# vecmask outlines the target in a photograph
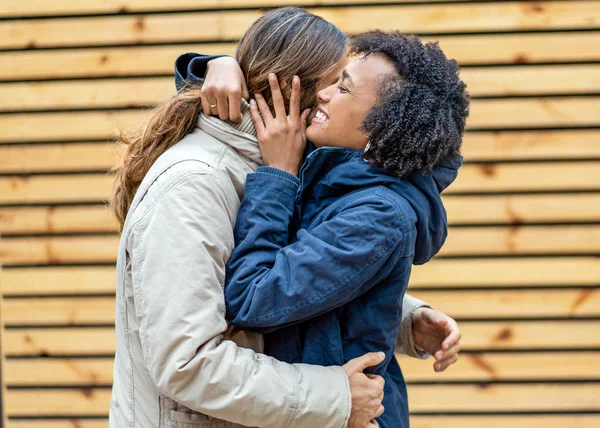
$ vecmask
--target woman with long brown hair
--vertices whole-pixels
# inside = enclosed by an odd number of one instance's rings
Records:
[[[378,364],[382,357],[377,353],[369,353],[341,367],[327,367],[287,364],[258,353],[263,349],[262,336],[229,328],[226,321],[223,289],[225,265],[233,249],[233,229],[247,174],[262,163],[253,126],[249,117],[235,125],[201,114],[200,87],[190,87],[153,111],[147,124],[139,132],[119,138],[127,147],[123,162],[117,169],[117,180],[111,205],[122,230],[117,266],[116,347],[113,388],[109,421],[109,427],[182,427],[197,424],[208,427],[258,426],[263,427],[366,427],[381,411],[383,381],[380,377],[371,379],[361,372],[367,367]],[[306,82],[314,82],[313,95],[319,88],[319,82],[345,62],[345,37],[335,26],[298,8],[270,12],[253,24],[241,43],[237,59],[247,67],[249,82],[266,81],[266,71],[275,69],[283,76],[299,73]]]

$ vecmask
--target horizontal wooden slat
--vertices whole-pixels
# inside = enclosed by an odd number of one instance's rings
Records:
[[[482,256],[493,255],[538,254],[596,254],[600,252],[600,226],[594,225],[562,226],[466,227],[450,228],[449,238],[439,254],[445,256]],[[0,244],[0,262],[5,265],[34,264],[106,263],[112,263],[116,259],[119,237],[115,235],[103,236],[83,236],[65,237],[5,237]]]
[[[527,321],[511,322],[489,321],[461,321],[462,342],[462,350],[550,349],[558,350],[600,348],[600,336],[598,332],[600,321],[576,320],[578,321]],[[113,327],[88,327],[84,328],[72,327],[70,328],[32,328],[6,329],[5,334],[5,352],[7,356],[22,355],[104,355],[112,354],[116,348]]]
[[[600,285],[600,257],[551,257],[545,258],[539,257],[529,258],[475,259],[459,259],[455,260],[435,259],[422,266],[414,266],[409,285],[412,288],[474,287],[488,286],[493,287],[504,287],[519,286],[538,287],[574,285]]]
[[[93,328],[78,328],[6,329],[4,333],[4,352],[5,356],[18,355],[30,355],[34,356],[45,355],[112,355],[115,351],[115,340],[114,327],[95,327]]]
[[[118,164],[121,153],[117,145],[111,142],[101,143],[90,143],[82,142],[71,144],[44,144],[22,145],[0,145],[0,173],[17,173],[71,171],[78,172],[107,170]]]
[[[83,266],[81,267],[22,268],[2,269],[2,290],[5,295],[20,295],[53,294],[57,295],[64,294],[78,294],[115,293],[115,266],[105,266],[95,267]]]
[[[108,419],[106,418],[92,419],[29,419],[19,420],[12,419],[7,424],[7,428],[84,428],[106,428],[108,425]],[[545,428],[553,428],[552,426],[548,426]],[[587,428],[587,426],[582,426],[582,428]]]
[[[412,413],[429,412],[435,413],[454,412],[529,411],[594,411],[600,409],[600,401],[596,399],[600,391],[600,384],[529,384],[523,385],[498,384],[489,386],[471,385],[408,385]]]
[[[409,287],[418,289],[453,287],[479,287],[483,286],[498,287],[525,286],[533,287],[564,286],[581,286],[600,285],[600,257],[549,257],[543,258],[462,259],[435,259],[423,266],[414,266]],[[115,270],[113,266],[99,267],[83,267],[12,268],[2,270],[2,284],[3,292],[8,295],[29,295],[114,293]]]
[[[176,92],[171,77],[162,78],[144,78],[121,80],[104,80],[0,84],[0,110],[45,110],[55,108],[111,107],[131,107],[161,103]],[[472,96],[483,95],[554,94],[561,93],[592,92],[600,90],[600,65],[569,65],[567,66],[538,66],[506,68],[474,68],[463,70],[462,74]]]
[[[496,99],[472,100],[470,108],[470,114],[466,125],[471,128],[516,128],[539,127],[584,126],[591,126],[600,125],[600,119],[595,112],[600,110],[600,97],[555,97],[557,98],[525,99]]]
[[[464,137],[462,152],[466,161],[540,160],[549,159],[571,159],[600,158],[600,130],[580,130],[481,132],[467,132]],[[60,172],[65,171],[73,172],[107,170],[118,163],[123,150],[111,141],[99,142],[56,143],[21,145],[0,144],[0,173]]]
[[[110,79],[106,80],[12,83],[0,84],[0,111],[44,110],[57,109],[134,107],[160,104],[176,93],[172,77],[159,78],[140,78],[121,80]],[[569,65],[565,66],[535,66],[466,68],[461,74],[472,96],[491,95],[563,94],[590,93],[600,93],[600,65]]]
[[[78,263],[110,263],[116,260],[119,238],[116,234],[107,236],[80,236],[58,237],[40,237],[18,238],[4,237],[0,243],[0,264],[6,265],[19,264],[55,264]]]
[[[594,112],[600,110],[600,97],[559,97],[536,99],[489,99],[473,100],[471,104],[471,113],[467,123],[468,127],[474,129],[493,129],[498,128],[517,129],[525,127],[586,126],[600,125],[600,120]],[[80,140],[106,138],[113,138],[118,128],[127,130],[140,126],[148,114],[146,110],[132,110],[85,112],[33,113],[8,114],[0,116],[0,127],[5,131],[0,137],[0,143],[71,140]],[[30,125],[36,123],[35,128]]]
[[[534,95],[553,94],[600,93],[600,65],[593,65],[555,65],[533,66],[464,68],[461,72],[461,76],[468,88],[471,96],[491,96],[536,94]]]
[[[121,111],[79,112],[10,114],[0,116],[0,129],[4,130],[0,137],[0,143],[15,142],[53,141],[68,140],[111,139],[115,137],[118,130],[129,130],[141,126],[143,122],[148,116],[147,110],[123,110]]]
[[[491,319],[498,318],[591,317],[600,317],[600,289],[570,289],[566,290],[514,290],[492,291],[488,290],[478,291],[413,291],[414,296],[427,302],[434,307],[458,319],[483,318]],[[52,325],[109,324],[114,322],[115,302],[114,297],[71,297],[67,298],[45,298],[5,299],[2,305],[5,325]]]
[[[592,411],[600,409],[600,403],[596,398],[600,391],[600,384],[499,384],[482,387],[477,385],[409,385],[408,392],[411,399],[411,411],[415,413],[424,412],[461,412],[526,411]],[[109,405],[111,393],[110,389],[99,389],[81,389],[43,390],[9,390],[6,399],[8,416],[67,415],[105,415]]]
[[[101,205],[90,205],[88,206],[54,206],[10,207],[0,208],[0,234],[57,233],[82,232],[117,232],[117,222],[108,207]]]
[[[489,290],[477,291],[414,291],[414,296],[425,301],[434,307],[456,318],[464,319],[475,318],[517,318],[572,317],[600,317],[600,289],[583,289],[553,290],[511,290],[493,291]],[[84,306],[90,307],[90,311],[102,302],[93,301]],[[11,321],[11,316],[7,315],[5,321],[8,325]],[[66,309],[71,307],[70,302],[65,302]],[[40,305],[39,311],[46,311],[45,307]],[[52,317],[53,311],[51,307],[48,317]],[[12,300],[5,302],[5,306],[10,305]],[[23,312],[27,312],[27,308],[23,308]]]
[[[600,194],[574,194],[509,195],[462,196],[450,195],[443,197],[450,224],[472,225],[496,223],[517,224],[548,222],[591,222],[600,220]],[[87,206],[56,206],[10,207],[0,208],[0,234],[58,233],[85,232],[117,232],[116,221],[109,208],[103,205],[89,205]],[[577,210],[573,210],[572,206],[577,206]]]
[[[98,389],[88,388],[81,388],[77,389],[71,389],[53,390],[49,389],[39,390],[9,390],[6,395],[6,411],[9,417],[22,416],[61,416],[66,415],[89,416],[99,416],[106,415],[110,406],[111,389],[107,388]]]
[[[182,53],[192,51],[208,54],[220,54],[235,55],[235,44],[231,43],[210,43],[191,45],[121,47],[115,48],[63,49],[53,50],[0,52],[0,80],[11,80],[80,77],[97,77],[163,74],[173,74],[173,61]],[[562,32],[558,33],[537,33],[452,36],[424,37],[424,41],[438,41],[448,57],[456,59],[461,65],[478,64],[516,64],[542,62],[587,62],[600,60],[600,53],[597,48],[600,38],[600,32]],[[31,65],[44,63],[45,67],[36,67]]]
[[[598,333],[600,326],[600,321],[552,321],[486,322],[461,321],[461,328],[462,334],[461,345],[462,349],[492,349],[496,350],[519,349],[555,349],[559,350],[596,348],[600,346],[600,337]]]
[[[464,165],[460,170],[457,180],[447,190],[445,194],[462,193],[571,190],[600,190],[600,162],[596,161],[541,163],[496,164]],[[14,176],[0,177],[0,204],[44,203],[93,202],[105,201],[110,197],[114,183],[114,176],[107,174],[76,174],[63,176],[57,175]]]
[[[177,92],[172,77],[162,77],[160,78],[150,78],[66,81],[0,84],[0,111],[29,110],[69,109],[78,108],[116,108],[123,107],[127,108],[152,105],[162,103]]]
[[[600,226],[595,225],[585,226],[570,226],[529,226],[499,227],[478,227],[450,228],[448,239],[439,254],[447,256],[468,255],[501,255],[524,254],[600,254]]]
[[[113,365],[114,361],[112,357],[103,358],[57,358],[35,359],[7,359],[6,363],[6,369],[4,381],[7,386],[58,386],[81,385],[111,385],[113,378]]]
[[[464,165],[460,170],[458,178],[445,193],[449,195],[454,193],[527,191],[580,190],[598,190],[600,181],[600,162],[581,162],[498,164]],[[96,202],[108,200],[111,194],[114,183],[114,176],[107,174],[75,174],[61,176],[57,175],[47,176],[16,176],[0,177],[0,204],[41,203]]]
[[[408,33],[432,33],[523,30],[586,29],[599,27],[600,6],[597,2],[579,1],[557,1],[540,3],[521,2],[499,3],[430,4],[414,5],[326,8],[314,9],[316,13],[348,33],[357,33],[372,29],[374,21],[379,29],[388,31],[400,29]],[[179,14],[157,14],[147,15],[81,18],[77,19],[67,18],[48,20],[5,21],[0,23],[0,48],[12,48],[122,44],[222,40],[234,40],[241,37],[250,24],[262,15],[254,11],[237,11],[233,12],[187,12]]]
[[[446,428],[504,428],[508,427],[515,428],[596,428],[600,423],[600,415],[589,414],[523,415],[501,415],[496,414],[480,416],[474,415],[468,416],[443,414],[439,416],[431,416],[411,415],[411,427],[418,428],[438,428],[442,426]],[[33,420],[12,420],[8,422],[7,428],[74,428],[106,428],[108,420],[74,419],[65,419],[49,420],[35,419]]]
[[[558,352],[530,353],[517,352],[513,353],[479,353],[475,354],[461,353],[458,362],[442,373],[433,372],[433,359],[424,361],[403,356],[398,357],[407,382],[469,381],[473,382],[502,381],[595,380],[600,378],[600,352]],[[6,360],[5,381],[7,386],[30,386],[111,385],[113,376],[113,357],[103,358],[82,358],[10,359]]]
[[[584,221],[591,222],[600,220],[600,194],[596,193],[572,194],[507,195],[463,196],[450,195],[443,197],[444,203],[450,224],[482,224],[497,223],[520,224],[531,222],[569,222]],[[0,208],[0,218],[3,212]],[[573,209],[574,205],[578,209]]]
[[[550,162],[528,163],[488,163],[476,165],[465,165],[461,167],[457,179],[448,189],[445,193],[450,194],[458,192],[499,192],[522,191],[583,190],[596,190],[600,188],[600,162],[586,161],[582,162]]]
[[[512,353],[461,353],[457,362],[444,372],[436,373],[433,369],[433,359],[422,360],[401,356],[397,357],[407,382],[427,382],[462,381],[480,382],[491,381],[525,381],[558,380],[574,381],[579,380],[595,380],[600,379],[600,352],[553,352],[533,353],[516,352]],[[25,372],[34,364],[26,360],[21,360],[28,363],[19,370]],[[41,369],[33,369],[34,373],[39,373],[42,377]],[[77,376],[86,382],[88,376]],[[29,380],[29,375],[24,373],[25,380]],[[47,384],[51,384],[53,380],[49,380]],[[64,364],[57,369],[63,368]]]
[[[83,202],[96,202],[108,200],[112,192],[115,179],[113,175],[105,174],[74,174],[76,175],[28,176],[18,176],[0,177],[0,204],[40,203]]]
[[[536,414],[528,415],[493,415],[479,416],[475,415],[467,416],[448,415],[447,414],[438,416],[429,416],[411,415],[411,427],[416,428],[479,428],[483,427],[490,428],[595,428],[600,424],[600,415],[589,414],[545,415]],[[39,428],[63,428],[63,426],[57,427],[47,427],[44,425]]]
[[[526,131],[486,132],[467,132],[463,139],[462,151],[467,161],[547,159],[589,158],[600,157],[600,130],[560,130]]]
[[[152,46],[121,47],[111,48],[68,49],[31,51],[0,52],[0,79],[9,80],[53,78],[121,76],[159,74],[173,74],[173,63],[178,56],[186,52],[195,51],[205,54],[220,54],[235,55],[236,44],[230,43],[209,43],[196,45]],[[45,63],[46,67],[33,67],[37,63]]]
[[[83,2],[74,2],[69,0],[35,3],[37,4],[15,2],[10,0],[0,0],[0,16],[12,17],[59,15],[98,14],[125,13],[171,11],[191,9],[196,10],[206,9],[251,8],[279,7],[290,6],[301,6],[305,7],[314,6],[346,4],[362,4],[365,0],[201,0],[149,0],[87,0]],[[424,0],[378,0],[378,3],[418,3]],[[428,0],[436,2],[445,2],[464,1],[466,0]]]
[[[1,306],[4,313],[4,322],[5,326],[14,325],[27,325],[62,324],[67,325],[90,324],[107,324],[114,323],[115,297],[68,297],[70,298],[12,299],[4,299]]]
[[[551,194],[547,195],[450,196],[444,198],[450,224],[479,224],[496,223],[519,224],[530,222],[551,222],[596,221],[600,220],[600,194]],[[108,208],[100,205],[90,206],[12,207],[0,208],[0,232],[6,234],[93,232],[117,232],[116,221]],[[578,210],[572,210],[573,203],[577,205]]]

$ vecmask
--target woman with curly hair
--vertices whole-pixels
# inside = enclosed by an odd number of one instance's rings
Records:
[[[470,102],[456,62],[447,59],[436,43],[423,44],[416,36],[374,31],[353,38],[350,51],[355,57],[345,68],[337,83],[318,92],[319,105],[304,136],[306,111],[301,114],[298,98],[292,98],[287,112],[275,75],[269,75],[275,118],[259,93],[250,105],[265,166],[248,175],[244,199],[239,210],[235,232],[236,247],[227,266],[225,293],[228,320],[235,325],[265,333],[268,354],[291,363],[339,365],[368,351],[381,350],[387,355],[384,361],[367,372],[385,378],[384,413],[376,421],[385,428],[409,427],[407,395],[403,376],[394,355],[395,342],[402,316],[399,303],[404,297],[413,264],[427,263],[441,248],[447,236],[446,214],[439,194],[454,181],[461,162],[460,149]],[[307,138],[313,143],[301,168]],[[298,90],[300,82],[296,77],[292,90]]]

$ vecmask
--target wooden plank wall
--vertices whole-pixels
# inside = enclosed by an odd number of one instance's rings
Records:
[[[186,51],[233,53],[235,42],[263,7],[303,4],[353,34],[375,27],[413,32],[440,43],[448,55],[459,60],[474,100],[463,147],[466,164],[445,198],[451,224],[451,235],[439,258],[414,272],[411,292],[459,319],[464,336],[461,360],[445,374],[434,374],[430,362],[400,359],[408,381],[413,427],[505,428],[600,427],[600,17],[600,1],[525,1],[379,0],[374,4],[359,0],[56,0],[49,2],[0,0],[0,221],[4,332],[6,407],[9,428],[105,427],[112,375],[114,290],[114,264],[118,240],[114,222],[104,206],[114,179],[106,173],[120,155],[110,142],[117,126],[131,127],[145,116],[145,107],[162,101],[174,92],[171,67],[177,55]]]

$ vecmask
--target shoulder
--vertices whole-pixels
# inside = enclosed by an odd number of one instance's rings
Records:
[[[173,165],[154,180],[147,190],[131,219],[134,224],[151,215],[170,217],[169,221],[176,221],[185,212],[189,213],[210,210],[216,211],[220,210],[233,211],[236,195],[234,189],[229,189],[228,183],[222,172],[194,160],[184,160]]]
[[[386,219],[389,223],[391,227],[401,227],[404,232],[412,230],[416,221],[416,215],[412,207],[407,200],[397,193],[384,186],[375,186],[347,195],[345,198],[344,210],[356,210],[363,211],[370,214],[368,218],[364,218],[366,222],[376,219]]]

